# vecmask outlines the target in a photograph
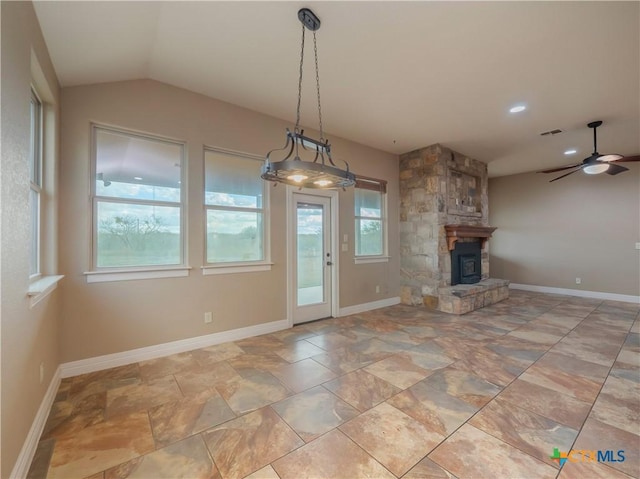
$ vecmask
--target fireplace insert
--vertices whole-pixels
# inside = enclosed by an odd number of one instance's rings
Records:
[[[481,281],[481,247],[479,241],[471,242],[461,242],[459,241],[455,243],[455,248],[451,252],[451,285],[462,284],[473,284]]]

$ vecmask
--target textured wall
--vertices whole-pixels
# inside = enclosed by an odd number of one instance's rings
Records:
[[[550,176],[532,173],[493,178],[489,181],[491,225],[498,227],[490,243],[492,274],[515,283],[639,296],[640,292],[640,251],[635,248],[635,243],[640,241],[640,163],[625,163],[631,170],[615,176],[603,174],[593,176],[577,173],[557,182],[549,183]],[[583,280],[579,286],[575,281],[576,276]]]
[[[2,420],[1,443],[1,477],[9,477],[45,392],[59,363],[58,334],[59,303],[58,290],[30,309],[27,294],[29,275],[30,214],[29,209],[29,161],[30,115],[29,110],[30,88],[32,81],[32,51],[44,74],[40,80],[48,83],[50,96],[46,115],[57,115],[58,86],[31,2],[1,2],[1,43],[2,47],[1,122],[2,163],[1,190],[1,285],[1,412]],[[47,185],[55,182],[55,165],[57,145],[55,134],[47,137],[45,148],[52,156],[54,168],[48,169],[49,177],[44,179]],[[55,274],[55,251],[43,258],[43,273]],[[51,225],[44,225],[46,246],[55,249],[54,232]],[[50,213],[55,213],[55,203],[47,203],[42,206]],[[41,361],[45,366],[44,380],[40,384],[39,371]]]

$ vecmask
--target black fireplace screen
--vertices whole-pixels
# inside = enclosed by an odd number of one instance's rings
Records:
[[[455,247],[451,254],[451,285],[462,284],[473,284],[479,282],[481,278],[481,251],[480,242],[463,242],[455,242]]]

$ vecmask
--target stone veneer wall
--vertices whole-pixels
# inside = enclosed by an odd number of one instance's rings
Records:
[[[401,299],[404,304],[423,305],[437,307],[439,288],[451,285],[451,262],[444,226],[448,224],[462,224],[478,226],[488,226],[488,176],[486,164],[451,150],[438,144],[400,155],[400,242],[401,264]],[[482,251],[482,279],[488,278],[489,270],[487,247]]]

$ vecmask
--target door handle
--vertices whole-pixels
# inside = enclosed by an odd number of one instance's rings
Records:
[[[327,261],[326,264],[327,266],[331,266],[334,264],[330,261]]]

